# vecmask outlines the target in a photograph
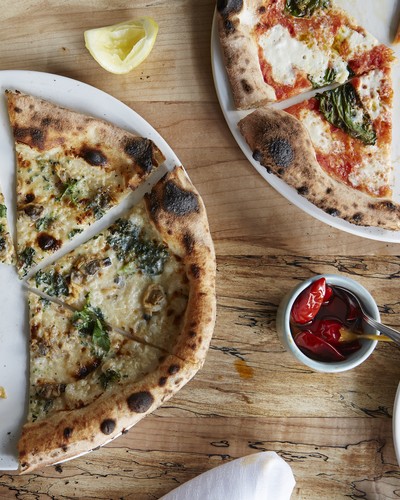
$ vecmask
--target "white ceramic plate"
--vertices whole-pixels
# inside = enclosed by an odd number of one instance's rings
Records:
[[[225,70],[217,32],[217,15],[214,16],[211,45],[211,53],[214,81],[219,101],[227,123],[235,139],[250,162],[254,167],[277,191],[302,210],[320,220],[334,227],[359,236],[389,242],[400,242],[400,232],[389,231],[384,229],[363,227],[348,223],[342,219],[331,216],[315,206],[278,178],[272,174],[267,173],[266,169],[253,159],[250,149],[241,134],[237,126],[238,121],[251,111],[238,111],[234,107],[228,80]],[[363,26],[382,42],[389,45],[400,19],[400,4],[395,0],[336,0],[337,4],[356,18],[359,22]],[[400,92],[395,90],[400,89],[400,64],[394,67],[393,76],[393,84],[395,91],[393,122],[393,137],[397,138],[400,134]],[[394,189],[396,201],[400,201],[400,141],[394,140],[392,151],[392,160],[397,171],[396,185]],[[308,98],[317,91],[306,93],[273,106],[279,108],[284,108]],[[400,46],[394,47],[397,56],[400,61]]]
[[[400,383],[397,390],[393,407],[392,428],[394,444],[395,451],[398,464],[400,465]]]
[[[6,389],[7,399],[0,399],[0,470],[14,470],[18,468],[17,452],[16,447],[27,406],[28,356],[28,340],[29,336],[28,315],[24,286],[18,278],[14,268],[0,264],[0,385]],[[173,151],[163,139],[144,119],[123,103],[98,89],[72,79],[50,74],[26,71],[0,71],[0,92],[3,97],[5,89],[17,89],[23,92],[47,99],[61,105],[111,122],[129,131],[153,140],[166,156],[165,167],[171,169],[180,163]],[[12,233],[15,221],[15,163],[13,142],[6,109],[5,97],[0,102],[0,148],[1,154],[0,181],[6,200],[10,229]],[[75,239],[73,244],[66,245],[50,259],[45,260],[42,265],[60,256],[101,230],[131,205],[151,187],[166,170],[159,169],[142,188],[133,193],[120,205],[116,207],[87,231]]]

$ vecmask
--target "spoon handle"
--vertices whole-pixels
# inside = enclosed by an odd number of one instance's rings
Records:
[[[363,320],[368,324],[375,329],[391,338],[393,341],[400,345],[400,332],[388,326],[382,324],[373,319],[366,315],[363,315]]]

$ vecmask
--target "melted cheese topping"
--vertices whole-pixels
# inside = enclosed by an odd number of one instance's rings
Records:
[[[303,72],[317,85],[323,84],[324,78],[328,67],[334,68],[337,74],[335,81],[339,82],[343,82],[347,79],[349,75],[346,64],[337,53],[332,53],[328,50],[325,51],[321,50],[316,41],[311,38],[304,42],[298,40],[291,35],[287,28],[280,25],[275,25],[270,29],[259,37],[259,44],[263,51],[264,57],[271,66],[273,79],[277,82],[286,85],[294,85],[299,71]]]
[[[326,154],[333,152],[335,153],[339,153],[343,152],[343,145],[338,141],[333,141],[329,123],[324,120],[320,113],[306,109],[302,109],[300,113],[299,118],[309,133],[313,146],[319,151]]]
[[[386,151],[381,149],[376,146],[365,146],[362,162],[354,167],[348,178],[351,185],[357,188],[365,186],[371,194],[379,195],[381,189],[391,185],[393,180],[391,166],[388,160],[388,156]]]
[[[381,101],[380,93],[380,89],[385,77],[383,71],[376,69],[364,75],[358,79],[356,89],[364,107],[372,120],[376,120],[387,107],[384,102]]]
[[[38,235],[42,232],[51,236],[58,247],[91,224],[95,220],[100,218],[113,206],[121,201],[130,191],[122,174],[117,170],[89,165],[81,157],[66,157],[64,153],[56,149],[41,154],[25,145],[17,143],[16,148],[18,160],[17,185],[17,250],[19,257],[27,247],[35,250],[34,260],[37,264],[44,256],[58,248],[51,247],[43,250],[38,242]],[[20,259],[19,266],[25,272],[31,267]]]
[[[353,58],[360,53],[369,51],[378,44],[378,40],[369,33],[365,32],[364,34],[352,29],[345,25],[340,27],[336,36],[336,42],[342,43],[346,42],[349,51],[348,60]]]
[[[106,321],[115,328],[119,328],[133,335],[137,338],[170,352],[176,344],[177,337],[180,333],[187,304],[189,288],[183,264],[169,251],[162,270],[159,274],[149,274],[137,268],[134,260],[128,264],[118,259],[118,253],[108,242],[111,232],[106,230],[43,270],[45,273],[53,270],[62,276],[68,284],[69,295],[59,298],[79,310],[83,307],[89,296],[91,306],[100,308]],[[148,218],[143,202],[134,207],[126,219],[141,231],[141,237],[146,241],[150,241],[159,245],[163,244],[158,233],[154,229]],[[92,274],[86,271],[92,262],[104,262],[105,258],[107,262],[106,266],[100,265]],[[160,304],[152,305],[147,298],[155,290],[158,298],[163,297]],[[30,285],[46,292],[46,286],[32,278]]]
[[[29,421],[39,420],[55,412],[75,409],[89,404],[106,392],[112,390],[116,385],[139,381],[148,373],[155,370],[163,353],[159,350],[136,342],[110,330],[108,334],[110,341],[110,348],[108,352],[99,352],[89,335],[81,334],[72,323],[72,312],[55,303],[50,303],[33,294],[29,294],[31,335],[30,364],[30,390]]]

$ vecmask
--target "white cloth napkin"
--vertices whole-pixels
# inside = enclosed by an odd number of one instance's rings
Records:
[[[295,480],[290,466],[274,452],[261,452],[237,459],[208,471],[196,477],[164,496],[159,500],[289,500],[295,485]]]

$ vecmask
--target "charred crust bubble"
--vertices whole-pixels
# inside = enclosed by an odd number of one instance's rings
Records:
[[[165,185],[163,196],[163,206],[165,210],[178,216],[183,216],[193,212],[198,212],[199,206],[197,196],[192,192],[184,190],[179,187],[172,181],[168,181]]]
[[[340,211],[334,208],[328,208],[324,211],[330,215],[336,217],[340,216]]]
[[[201,271],[200,267],[198,265],[194,264],[192,264],[191,267],[191,271],[193,276],[197,279],[200,277]]]
[[[252,154],[254,160],[260,162],[261,164],[263,156],[261,152],[257,149],[255,151],[254,149],[253,156]]]
[[[13,134],[14,132],[14,137],[16,141],[24,143],[31,144],[41,150],[44,148],[45,137],[43,131],[37,128],[30,128],[32,127],[26,128],[14,127]]]
[[[242,78],[241,83],[242,87],[245,93],[249,94],[253,92],[253,87],[249,84],[247,80],[243,79]]]
[[[355,223],[361,223],[363,219],[363,214],[359,212],[358,212],[354,214],[352,218]]]
[[[115,429],[116,425],[115,420],[111,419],[106,419],[102,421],[100,427],[102,433],[106,435],[108,435],[112,433]]]
[[[241,11],[243,6],[243,0],[217,0],[217,9],[220,14],[225,17],[226,17],[233,13],[237,13]]]
[[[150,172],[153,166],[153,143],[149,139],[139,138],[134,138],[128,140],[124,148],[125,153],[135,161],[144,172]]]
[[[179,372],[180,368],[179,365],[173,364],[171,365],[170,365],[168,369],[168,373],[171,375],[173,375]]]
[[[158,386],[159,385],[161,387],[165,386],[165,385],[167,381],[167,377],[161,377],[159,380]]]
[[[396,210],[396,205],[393,203],[389,201],[384,201],[380,203],[381,207],[388,210],[392,212]]]
[[[151,393],[147,391],[141,391],[143,392],[134,393],[127,398],[127,403],[130,410],[137,413],[144,413],[149,410],[153,403],[154,399]]]
[[[35,197],[36,196],[32,193],[27,193],[25,196],[25,203],[30,203],[34,201]]]
[[[43,250],[50,251],[54,251],[58,250],[61,246],[61,241],[56,239],[52,236],[47,233],[40,233],[37,238],[38,243],[40,248]]]
[[[100,359],[95,359],[92,363],[82,366],[77,370],[76,375],[78,379],[82,379],[92,372],[98,367],[100,363]]]
[[[71,427],[66,427],[63,432],[63,435],[65,439],[69,439],[72,436],[73,430]]]
[[[292,148],[288,140],[283,138],[278,138],[273,140],[267,145],[269,153],[275,164],[279,167],[287,167],[291,164],[294,159],[294,153]]]
[[[84,147],[79,151],[79,156],[84,159],[87,163],[93,166],[103,166],[107,164],[107,158],[100,150],[93,148],[88,147]]]
[[[227,19],[225,20],[224,21],[224,29],[227,34],[231,34],[235,32],[235,28],[234,25],[231,20]]]
[[[34,220],[38,219],[42,213],[44,209],[44,207],[40,205],[30,204],[29,204],[24,207],[24,211],[27,216]]]
[[[301,187],[297,190],[298,194],[303,195],[301,196],[306,196],[308,194],[309,190],[310,189],[306,186],[303,186]]]
[[[16,106],[14,108],[14,112],[17,113],[21,113],[22,111],[22,109]]]
[[[194,240],[193,236],[189,233],[185,233],[183,236],[183,242],[186,252],[189,254],[193,251],[194,247]]]

